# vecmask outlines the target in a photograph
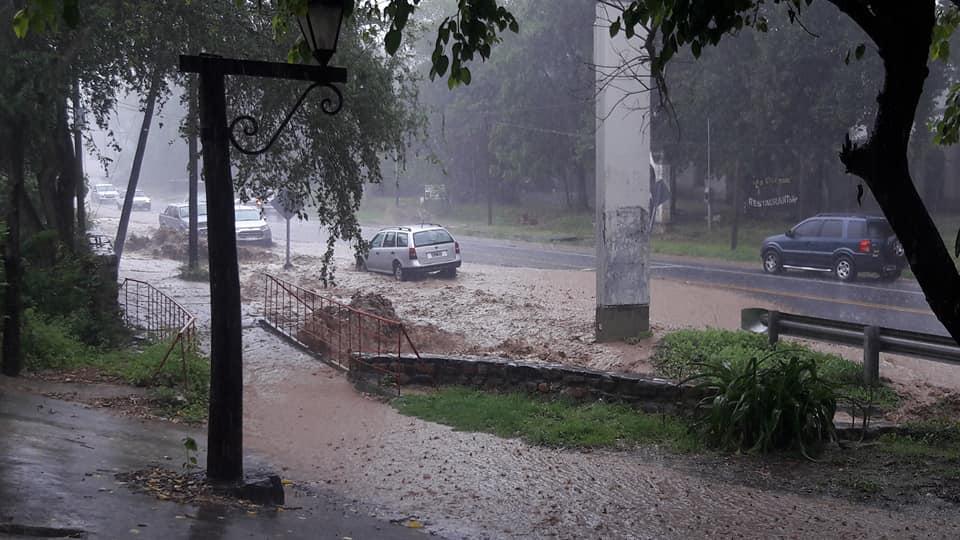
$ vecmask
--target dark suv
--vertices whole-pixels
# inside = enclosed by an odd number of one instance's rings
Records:
[[[785,269],[833,272],[840,281],[854,281],[859,272],[877,273],[883,281],[893,281],[897,279],[906,265],[903,248],[884,217],[850,214],[819,214],[801,222],[783,234],[766,238],[760,248],[764,271],[768,273],[778,273]]]

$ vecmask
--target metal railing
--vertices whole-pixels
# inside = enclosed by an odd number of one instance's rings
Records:
[[[399,365],[388,369],[364,361],[365,355],[394,355],[399,359],[403,353],[411,353],[419,359],[420,355],[402,322],[362,310],[277,278],[265,273],[264,300],[264,321],[276,331],[334,365],[348,371],[357,363],[393,376],[399,393],[400,381]]]
[[[807,316],[803,316],[757,308],[748,308],[741,311],[741,329],[756,333],[766,333],[772,345],[785,335],[838,344],[862,347],[864,351],[864,382],[875,386],[879,381],[879,353],[885,352],[956,364],[960,364],[960,348],[954,340],[949,337]]]
[[[157,343],[169,341],[169,345],[153,376],[156,376],[162,370],[175,348],[179,345],[184,386],[188,385],[187,364],[187,354],[197,352],[196,317],[175,300],[147,282],[126,277],[119,287],[119,301],[125,324],[132,329],[143,333],[147,341]]]

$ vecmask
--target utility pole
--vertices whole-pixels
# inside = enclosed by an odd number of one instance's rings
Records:
[[[707,143],[706,170],[706,175],[704,189],[704,197],[706,208],[707,230],[708,233],[712,232],[712,219],[711,196],[711,128],[710,119],[708,116],[706,129]]]
[[[644,336],[650,329],[649,261],[650,257],[650,139],[639,117],[628,113],[632,110],[649,110],[650,94],[642,89],[650,82],[637,77],[617,77],[615,84],[605,84],[605,74],[598,72],[596,110],[597,121],[596,144],[596,240],[597,268],[595,332],[597,341],[617,341]],[[618,66],[624,56],[632,50],[623,32],[611,39],[608,26],[613,14],[605,3],[597,2],[594,30],[593,63],[598,66]]]

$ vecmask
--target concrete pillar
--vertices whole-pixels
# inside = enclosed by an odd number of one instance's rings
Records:
[[[648,123],[650,96],[636,76],[649,78],[647,73],[633,73],[610,80],[613,69],[639,54],[627,41],[622,30],[614,39],[609,36],[609,23],[615,12],[608,14],[606,5],[598,2],[594,32],[594,63],[598,68],[596,156],[596,197],[597,301],[595,326],[597,341],[613,341],[639,336],[649,331],[649,257],[650,151]]]

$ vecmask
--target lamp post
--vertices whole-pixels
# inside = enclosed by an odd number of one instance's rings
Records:
[[[326,97],[320,102],[323,113],[335,115],[342,105],[342,94],[332,83],[346,83],[346,69],[326,66],[336,48],[345,6],[348,0],[309,0],[306,13],[298,18],[298,23],[319,65],[299,65],[224,58],[216,55],[181,55],[179,64],[180,72],[198,73],[200,128],[206,196],[211,299],[211,368],[208,436],[207,477],[219,481],[237,481],[243,478],[242,423],[243,397],[241,308],[235,225],[234,192],[230,164],[230,144],[243,153],[253,155],[263,153],[272,146],[294,113],[313,89],[323,87],[333,92],[334,98]],[[262,148],[250,148],[242,145],[235,135],[236,128],[243,123],[242,136],[253,137],[260,131],[257,119],[244,114],[227,123],[224,79],[227,75],[308,81],[312,83],[301,95],[276,132]]]

